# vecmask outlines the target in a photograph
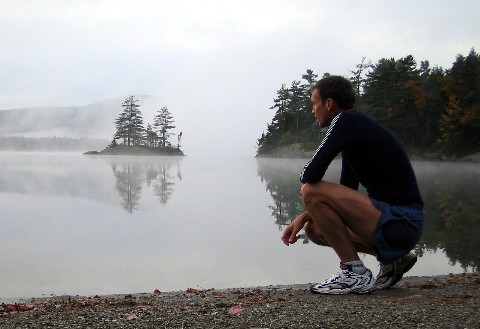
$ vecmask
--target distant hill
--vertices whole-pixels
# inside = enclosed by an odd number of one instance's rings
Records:
[[[104,149],[112,141],[108,139],[86,138],[50,137],[35,137],[37,138],[18,136],[8,137],[0,136],[0,151],[45,151],[49,152],[66,151],[79,151],[84,152]]]
[[[44,107],[6,110],[0,110],[0,136],[50,137],[56,136],[60,137],[81,138],[85,137],[92,138],[104,138],[111,139],[115,131],[115,120],[123,110],[121,105],[128,96],[97,102],[86,106],[62,107]],[[141,105],[146,101],[154,98],[153,96],[143,95],[135,95],[135,98],[139,100]],[[149,118],[144,118],[147,122]]]

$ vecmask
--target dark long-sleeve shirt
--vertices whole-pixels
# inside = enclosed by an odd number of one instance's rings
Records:
[[[338,154],[342,152],[342,167],[340,183],[354,189],[358,189],[359,183],[366,187],[368,195],[377,200],[396,205],[416,204],[423,207],[423,203],[413,169],[406,153],[398,141],[391,133],[365,114],[352,110],[338,114],[332,121],[326,135],[310,161],[306,163],[301,173],[300,179],[302,183],[315,183],[321,180],[331,162]]]

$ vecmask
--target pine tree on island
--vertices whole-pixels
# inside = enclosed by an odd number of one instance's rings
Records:
[[[137,154],[138,147],[152,154],[175,155],[184,155],[180,148],[181,132],[178,136],[178,140],[177,145],[173,145],[168,138],[177,135],[171,131],[175,128],[173,116],[166,106],[163,107],[155,113],[153,125],[148,123],[145,129],[142,113],[140,109],[139,100],[135,99],[134,96],[129,96],[122,104],[123,111],[119,115],[115,121],[116,132],[111,143],[107,149],[112,153],[113,149],[119,151],[121,146],[122,154],[127,153]]]

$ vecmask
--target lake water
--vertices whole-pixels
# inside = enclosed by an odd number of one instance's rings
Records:
[[[184,290],[188,288],[221,288],[320,282],[338,270],[338,259],[332,250],[301,242],[287,248],[280,240],[282,230],[302,209],[299,191],[298,175],[306,159],[276,159],[189,157],[124,157],[90,156],[66,153],[0,153],[0,261],[1,267],[0,298],[60,295],[85,295]],[[424,236],[416,250],[420,260],[408,275],[435,275],[479,270],[480,224],[480,165],[468,163],[414,162],[425,203],[427,218]],[[327,173],[327,179],[338,182],[339,162],[334,162]],[[374,257],[364,256],[364,260],[376,275],[378,269]]]

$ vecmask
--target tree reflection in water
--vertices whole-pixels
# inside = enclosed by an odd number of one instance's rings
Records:
[[[173,193],[176,179],[181,180],[180,166],[179,165],[181,157],[172,157],[130,158],[127,157],[116,160],[112,160],[111,165],[116,181],[115,187],[121,197],[123,208],[129,213],[134,213],[138,208],[143,186],[151,189],[161,204],[166,204]],[[172,174],[176,169],[176,176]]]
[[[423,237],[416,249],[417,254],[421,255],[430,250],[442,250],[453,265],[458,264],[465,270],[471,269],[475,271],[480,270],[480,255],[478,251],[480,247],[480,241],[478,237],[480,233],[480,191],[478,187],[480,183],[480,165],[473,163],[444,163],[418,162],[415,167],[425,204],[426,219]]]
[[[473,163],[450,163],[418,161],[413,163],[419,184],[425,204],[425,212],[426,216],[424,233],[422,238],[415,248],[415,253],[421,257],[430,251],[442,250],[448,258],[452,265],[458,264],[466,271],[471,270],[476,271],[480,270],[480,238],[480,188],[480,165]],[[280,230],[290,223],[304,208],[299,192],[300,185],[299,173],[307,159],[257,159],[258,167],[258,174],[273,198],[274,206],[269,206]],[[338,183],[340,172],[340,163],[334,161],[327,172],[325,179]],[[304,238],[304,243],[309,242]]]
[[[259,175],[266,188],[270,193],[275,204],[268,207],[272,210],[272,216],[278,226],[279,230],[281,230],[295,219],[300,213],[304,211],[304,207],[303,202],[300,196],[300,188],[301,184],[299,180],[299,174],[302,166],[306,161],[295,159],[257,159]],[[303,243],[308,243],[308,239],[303,236]]]

